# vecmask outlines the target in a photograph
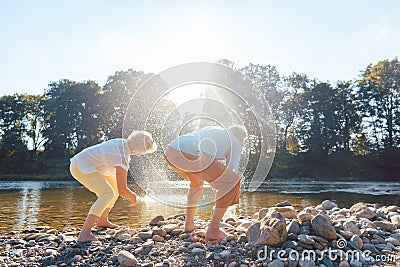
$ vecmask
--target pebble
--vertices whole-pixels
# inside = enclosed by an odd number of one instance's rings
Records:
[[[164,241],[164,237],[163,237],[159,235],[153,235],[152,238],[153,240],[159,242],[163,242]]]
[[[146,240],[152,237],[153,233],[152,231],[142,231],[144,232],[139,232],[138,236],[143,240]]]
[[[119,252],[117,257],[118,261],[122,266],[127,267],[134,266],[138,264],[138,262],[134,255],[133,256],[130,252],[123,250]]]
[[[204,251],[206,250],[196,247],[194,248],[193,248],[191,252],[195,254],[197,253],[201,253],[206,252]]]
[[[299,234],[301,235],[298,235],[297,239],[301,242],[308,245],[313,245],[315,242],[312,238],[307,235],[303,234]]]
[[[284,263],[281,261],[277,259],[273,260],[272,262],[268,263],[268,267],[284,267]]]
[[[363,241],[362,240],[359,236],[355,235],[354,234],[350,240],[350,242],[354,244],[358,249],[362,249],[363,245]]]

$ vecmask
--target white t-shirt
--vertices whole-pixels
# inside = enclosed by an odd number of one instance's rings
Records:
[[[237,172],[239,164],[242,148],[239,142],[233,134],[227,129],[216,126],[209,126],[178,137],[168,145],[177,150],[193,155],[200,155],[201,152],[214,156],[218,160],[226,160],[226,165],[235,172]]]
[[[97,172],[105,176],[115,176],[116,172],[115,167],[119,166],[128,171],[129,166],[130,156],[130,152],[128,144],[126,140],[127,139],[117,138],[89,147],[83,150],[70,159],[71,164],[75,165],[81,172],[86,173],[90,173]]]

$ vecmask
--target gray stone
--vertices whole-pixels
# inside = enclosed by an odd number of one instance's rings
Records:
[[[391,217],[391,222],[399,228],[400,226],[400,215],[395,215]]]
[[[260,222],[255,222],[255,223],[251,225],[248,229],[246,233],[247,240],[250,245],[254,245],[256,241],[257,241],[260,234]]]
[[[298,222],[301,224],[304,224],[304,222],[309,221],[313,220],[312,219],[312,215],[310,213],[302,211],[298,214],[297,215]]]
[[[337,205],[337,204],[329,200],[324,200],[321,204],[324,209],[326,210],[330,210],[338,206]]]
[[[349,221],[346,221],[343,225],[344,229],[347,231],[354,233],[354,234],[359,235],[361,234],[360,230],[356,225]]]
[[[258,245],[262,245],[279,246],[285,241],[287,237],[287,233],[285,220],[283,216],[279,213],[271,209],[260,222],[260,234],[255,244]]]
[[[176,224],[166,224],[168,225],[164,225],[162,229],[163,229],[168,233],[170,233],[174,230],[178,228],[178,225]]]
[[[310,226],[301,226],[300,228],[300,232],[298,233],[303,234],[308,234],[306,235],[310,234]],[[311,225],[311,222],[310,223]]]
[[[292,206],[292,204],[288,201],[282,201],[284,202],[280,202],[275,205],[277,207]]]
[[[350,267],[350,264],[346,261],[341,261],[338,266],[341,267]]]
[[[120,241],[125,241],[130,239],[131,237],[131,235],[127,233],[122,234],[118,235],[117,239]]]
[[[159,242],[163,242],[164,241],[164,237],[163,237],[159,235],[153,235],[152,238],[154,241]]]
[[[299,234],[300,232],[300,227],[299,223],[295,220],[292,220],[288,225],[286,228],[289,235],[290,233]]]
[[[206,250],[196,247],[194,248],[193,248],[191,252],[194,254],[202,253]]]
[[[145,248],[149,248],[154,246],[154,242],[151,240],[148,241],[142,244],[142,247]]]
[[[299,265],[302,267],[315,267],[315,262],[312,260],[300,260]]]
[[[142,231],[144,232],[139,232],[138,235],[142,240],[146,240],[152,237],[153,233],[152,231]]]
[[[117,257],[120,264],[125,267],[135,266],[138,262],[134,255],[127,251],[123,250],[119,252]]]
[[[236,228],[236,232],[243,233],[245,233],[252,224],[252,222],[250,221],[245,221],[247,222],[243,222],[239,224]]]
[[[318,214],[312,219],[311,224],[312,231],[317,235],[318,235],[328,240],[328,241],[336,239],[336,232],[333,226],[332,225],[331,219],[326,215]]]
[[[284,267],[284,263],[281,261],[277,259],[273,260],[272,262],[268,263],[268,267]]]
[[[385,242],[388,243],[392,244],[394,246],[400,246],[400,241],[392,237],[389,237],[385,239]]]
[[[350,231],[340,230],[339,229],[339,234],[343,236],[344,238],[348,240],[352,237],[353,237],[354,233]]]
[[[375,226],[385,230],[386,231],[391,231],[396,229],[398,227],[394,224],[389,222],[383,221],[374,221],[373,223]]]
[[[391,234],[390,237],[397,239],[399,242],[400,240],[400,233],[393,233],[395,234]]]
[[[350,214],[358,217],[363,218],[371,219],[375,217],[377,215],[374,209],[370,207],[369,207],[363,203],[357,203],[350,208]]]
[[[362,267],[362,265],[363,265],[361,261],[355,260],[351,260],[350,262],[350,266],[353,267]]]
[[[312,207],[307,207],[303,209],[303,213],[304,212],[308,213],[314,216],[318,214],[319,212],[316,208]]]
[[[305,244],[312,245],[316,242],[313,239],[307,235],[303,234],[299,234],[301,235],[297,235],[299,236],[297,237],[299,241]]]
[[[310,238],[312,238],[314,241],[327,244],[328,242],[329,241],[324,238],[319,236],[311,235]]]
[[[313,245],[306,244],[300,241],[298,241],[298,245],[309,250],[312,250],[313,249]]]
[[[385,244],[378,244],[374,246],[379,250],[391,250],[393,249],[389,246]]]
[[[153,235],[158,235],[164,237],[168,234],[167,233],[164,229],[154,229],[152,232]]]
[[[363,243],[362,239],[358,236],[357,235],[353,235],[351,239],[350,238],[350,242],[351,242],[359,249],[361,249],[363,247]]]
[[[282,207],[278,207],[264,208],[259,210],[258,219],[258,220],[262,220],[266,215],[267,214],[273,211],[275,211],[279,213],[285,218],[287,218],[292,219],[297,217],[297,213],[294,208],[295,207],[289,206],[286,206]]]
[[[298,245],[295,241],[285,241],[281,246],[282,249],[293,248]]]
[[[380,253],[378,249],[372,244],[363,244],[362,250],[365,251],[367,250],[371,252],[371,253],[378,254]]]
[[[228,251],[223,251],[219,253],[219,257],[220,256],[223,258],[228,257],[232,254]]]

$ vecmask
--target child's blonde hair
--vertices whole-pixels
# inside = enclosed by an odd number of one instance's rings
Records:
[[[228,128],[229,131],[241,142],[246,139],[248,138],[248,134],[247,130],[244,126],[240,125],[233,125]]]
[[[149,132],[143,131],[133,131],[127,139],[130,151],[134,151],[142,153],[152,153],[157,150],[157,145],[155,141],[154,143],[152,136]]]

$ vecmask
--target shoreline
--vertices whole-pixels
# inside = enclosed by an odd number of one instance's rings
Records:
[[[328,177],[323,178],[321,177],[291,177],[274,177],[270,178],[270,177],[265,178],[265,181],[285,180],[289,181],[293,180],[298,181],[304,180],[302,181],[338,181],[342,182],[346,181],[351,182],[358,182],[356,181],[365,182],[393,182],[400,181],[400,177],[398,178],[393,178],[389,179],[389,178],[384,179],[384,178],[380,179],[376,178],[363,178],[343,176],[344,177],[334,177],[336,178]],[[75,181],[75,179],[69,174],[56,175],[46,174],[0,174],[0,182],[3,181]],[[127,181],[135,181],[132,178]]]
[[[161,214],[149,222],[146,227],[135,229],[127,227],[120,227],[116,229],[92,229],[100,241],[81,243],[75,241],[80,228],[65,229],[58,231],[47,226],[39,226],[34,229],[0,233],[0,263],[2,267],[17,266],[141,266],[226,266],[230,267],[261,266],[279,267],[290,266],[315,267],[350,266],[396,266],[400,261],[400,206],[378,206],[374,204],[358,203],[348,209],[338,207],[336,203],[326,200],[319,205],[297,210],[287,201],[278,203],[274,206],[261,209],[250,218],[225,218],[221,225],[230,235],[216,246],[209,247],[202,241],[209,221],[197,220],[201,227],[193,233],[201,239],[194,243],[190,238],[190,234],[183,231],[184,215],[179,214],[165,219]],[[295,260],[289,259],[289,255],[300,257]],[[378,256],[386,261],[377,262]],[[309,257],[303,257],[306,252]],[[358,256],[358,259],[348,258]],[[334,252],[331,256],[328,252]]]

